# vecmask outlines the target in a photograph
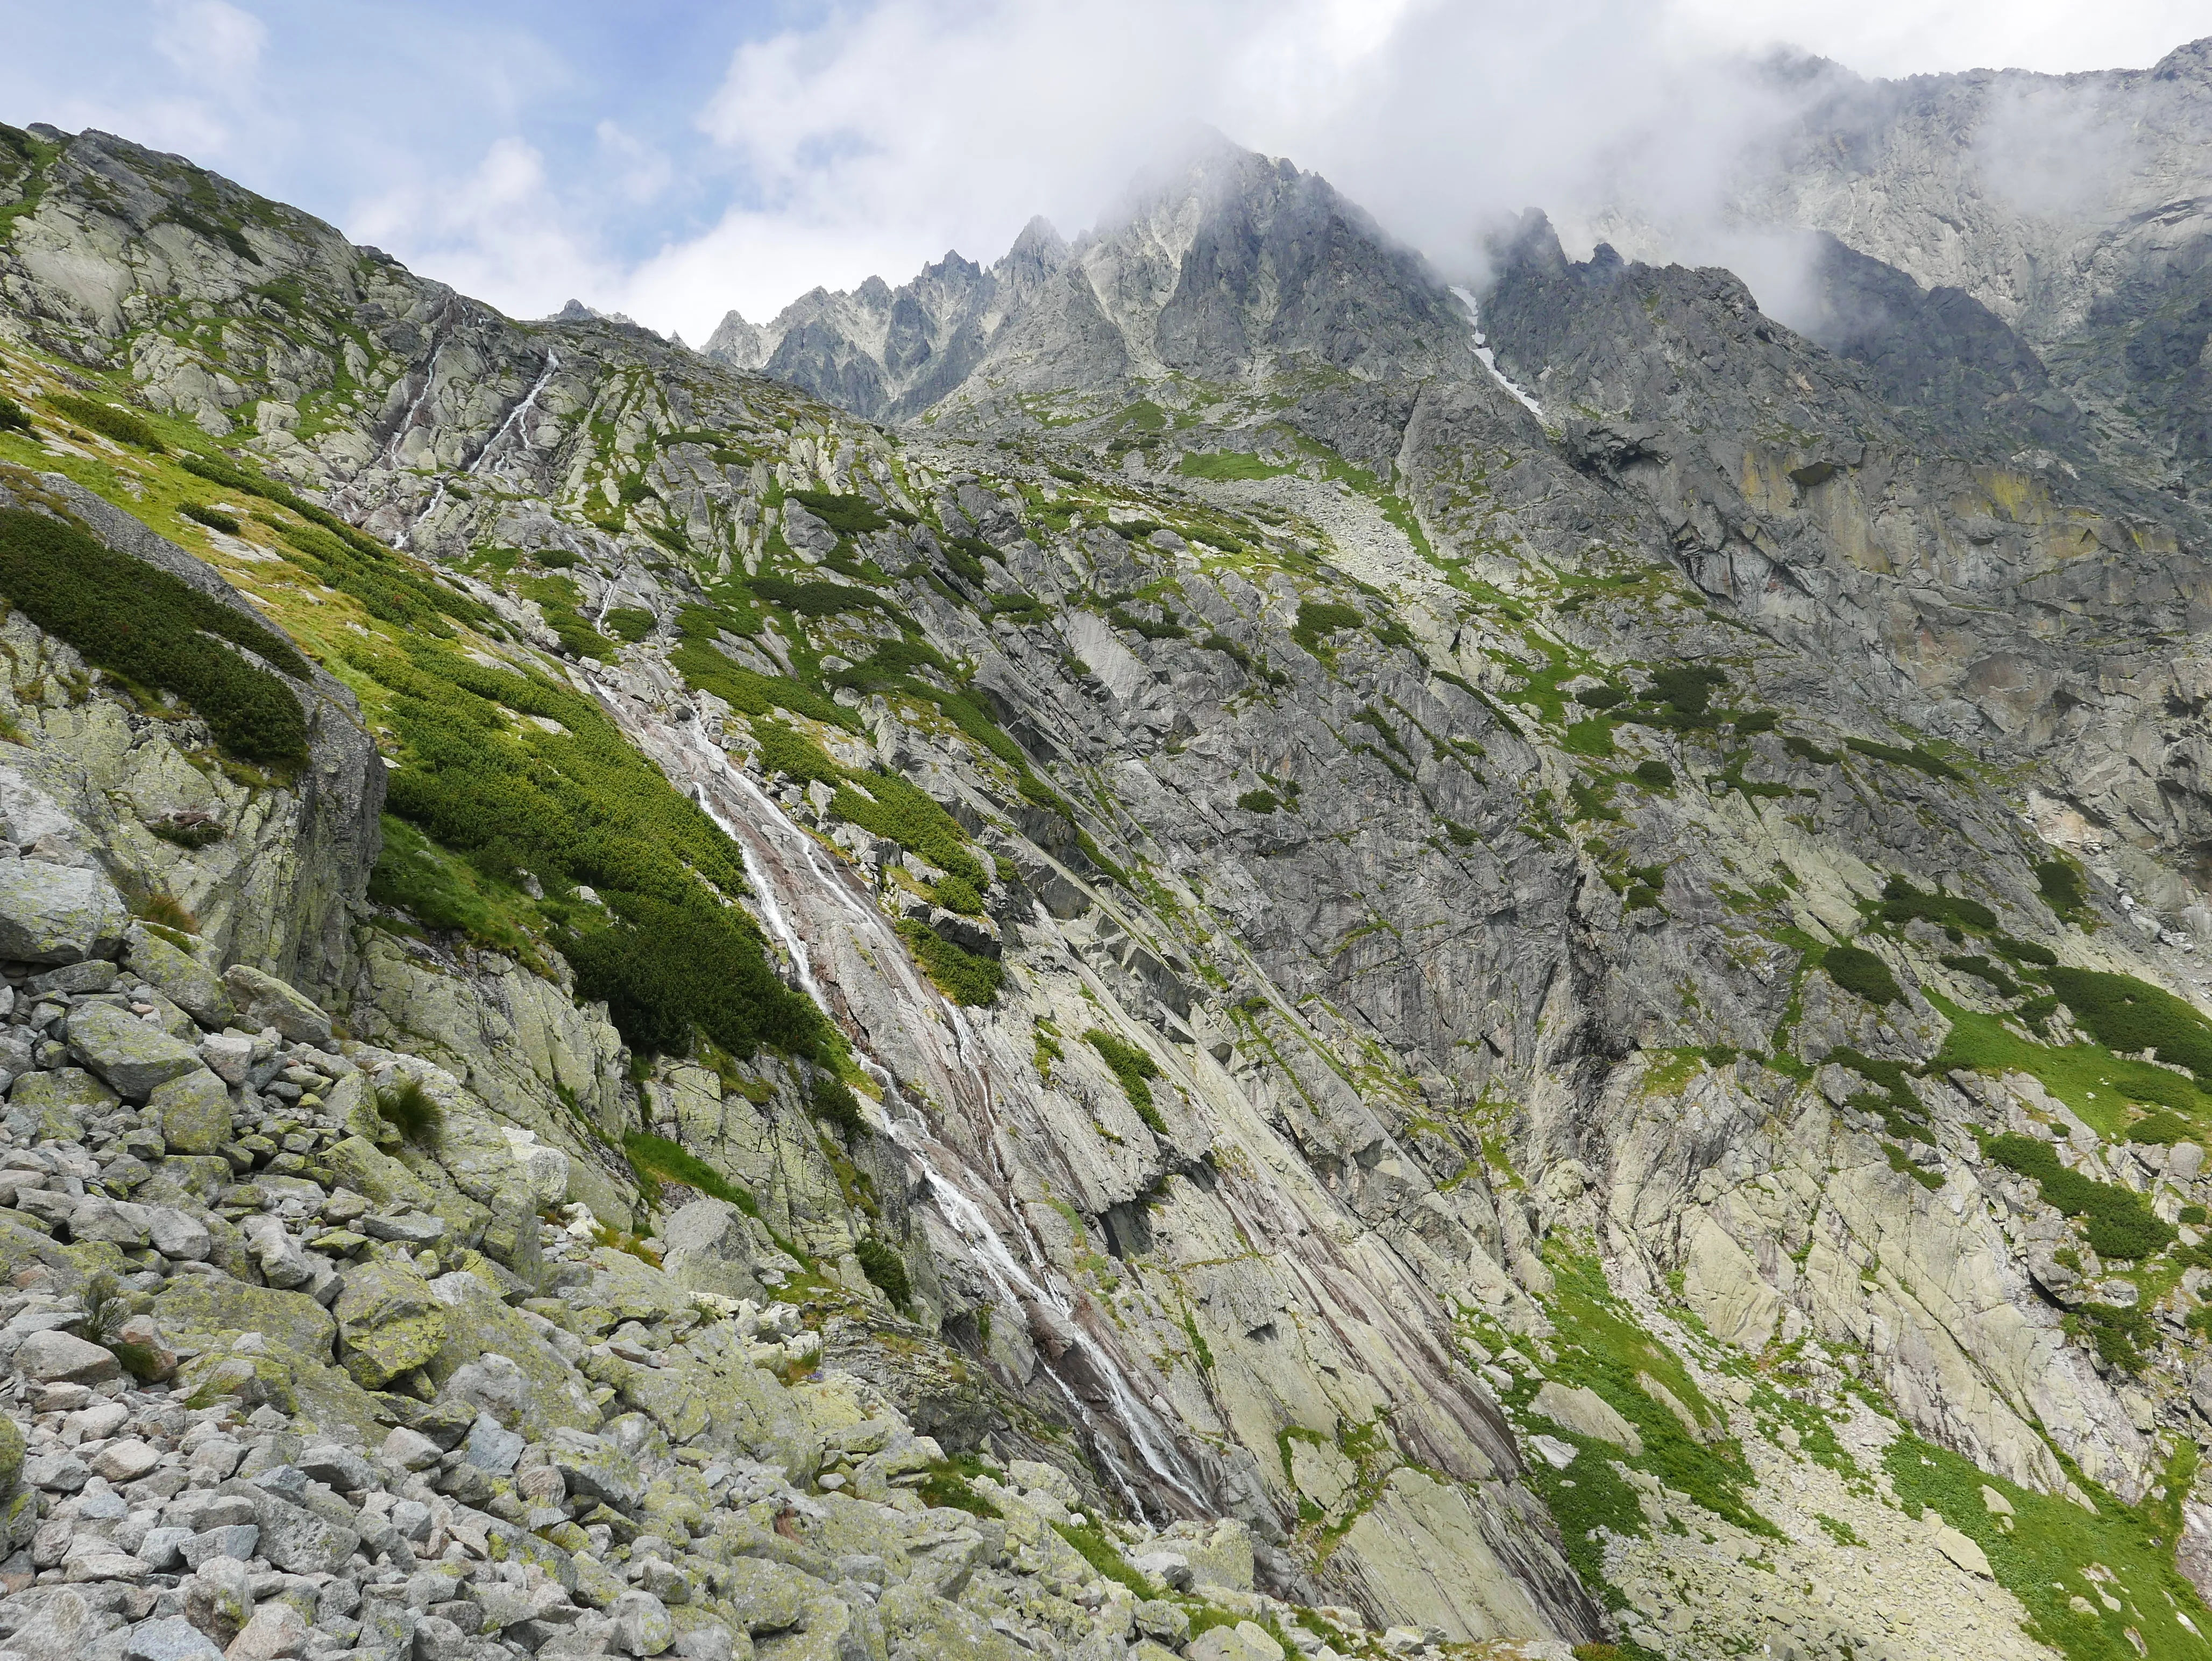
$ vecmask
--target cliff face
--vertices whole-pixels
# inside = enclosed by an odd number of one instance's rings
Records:
[[[18,614],[14,717],[26,777],[62,776],[82,731],[223,781],[226,834],[196,850],[47,785],[87,858],[198,912],[197,960],[295,980],[336,1021],[337,1060],[388,1087],[414,1075],[454,1128],[411,1153],[295,1058],[228,1094],[236,1125],[300,1127],[140,1147],[145,1180],[184,1182],[189,1158],[258,1176],[267,1249],[210,1258],[231,1282],[339,1310],[296,1367],[373,1357],[257,1433],[380,1439],[484,1385],[437,1345],[404,1349],[399,1248],[459,1251],[493,1321],[542,1319],[538,1412],[655,1464],[694,1508],[609,1500],[565,1477],[557,1521],[521,1479],[560,1458],[554,1420],[493,1413],[538,1452],[459,1500],[568,1555],[580,1653],[658,1652],[620,1622],[672,1564],[703,1589],[685,1655],[740,1642],[876,1656],[995,1631],[1055,1652],[1617,1641],[1649,1654],[2189,1652],[2212,1508],[2195,1485],[2211,1034],[2197,1003],[2202,528],[2094,446],[2022,454],[2012,435],[2046,385],[1999,307],[1978,312],[1838,258],[1912,349],[1885,356],[1878,328],[1857,360],[1788,332],[1725,273],[1566,260],[1539,227],[1468,308],[1318,181],[1256,156],[1218,155],[1063,247],[1042,228],[992,270],[816,303],[749,373],[589,316],[519,325],[191,167],[101,135],[33,130],[0,265],[9,397],[0,458],[73,505],[88,533],[155,563],[192,554],[316,664],[313,767],[289,783],[230,772],[158,688]],[[971,1573],[924,1581],[892,1478],[926,1470],[939,1507],[999,1506]],[[160,1116],[125,1103],[78,1127],[10,1116],[65,1185]],[[319,1224],[361,1187],[349,1128],[428,1186],[369,1195],[385,1231],[325,1252]],[[73,1275],[98,1234],[40,1205],[56,1312],[87,1330]],[[862,407],[933,415],[886,430],[773,378],[778,354],[824,367]],[[693,1290],[753,1302],[751,1351],[701,1335]],[[748,1600],[746,1561],[809,1576],[801,1621]],[[296,869],[316,922],[278,940],[260,875]],[[166,1335],[178,1270],[165,1251],[125,1269]],[[471,1643],[550,1641],[488,1593]],[[409,1235],[436,1198],[458,1243]]]

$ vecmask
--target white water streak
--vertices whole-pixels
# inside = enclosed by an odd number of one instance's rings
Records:
[[[1454,286],[1450,291],[1466,306],[1473,335],[1473,350],[1479,360],[1497,382],[1541,421],[1550,424],[1541,407],[1532,396],[1507,376],[1498,367],[1480,326],[1478,304],[1474,294],[1464,287]]]
[[[1081,1351],[1111,1396],[1115,1419],[1153,1476],[1204,1512],[1204,1479],[1192,1467],[1157,1414],[1131,1389],[1118,1360],[1081,1327],[1073,1300],[1060,1288],[1032,1239],[1030,1266],[1018,1260],[978,1203],[934,1165],[908,1126],[891,1119],[892,1138],[920,1166],[937,1208],[949,1227],[974,1249],[980,1265],[1010,1306],[1041,1305],[1058,1314],[1069,1341]],[[892,949],[883,917],[862,907],[835,871],[825,869],[811,839],[790,823],[781,809],[693,723],[680,727],[681,742],[715,779],[742,791],[760,812],[757,825],[742,827],[717,805],[704,780],[694,781],[694,797],[713,821],[739,846],[763,925],[789,955],[802,987],[826,1010],[830,1003],[815,974],[810,949],[776,894],[772,872],[751,846],[762,825],[789,825],[788,841],[801,852],[816,882],[831,892],[879,948]],[[1048,1364],[1043,1370],[1079,1416],[1094,1427],[1094,1440],[1128,1504],[1141,1515],[1144,1507],[1091,1409]],[[946,1015],[963,1063],[982,1074],[969,1029],[955,1006],[940,997],[938,1012]],[[968,1182],[988,1192],[988,1186],[963,1166],[960,1167]]]
[[[472,476],[483,467],[507,434],[531,409],[559,366],[557,352],[549,347],[546,364],[538,379],[465,471]],[[528,441],[526,433],[523,439],[526,446]]]

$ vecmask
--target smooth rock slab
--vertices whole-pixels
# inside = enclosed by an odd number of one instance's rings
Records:
[[[104,1348],[66,1332],[56,1331],[33,1333],[25,1339],[17,1352],[17,1364],[27,1376],[42,1382],[99,1383],[121,1376],[121,1365],[114,1355]]]
[[[0,959],[61,966],[116,955],[131,921],[121,894],[98,870],[56,865],[36,860],[11,859],[0,863]]]
[[[123,1661],[216,1661],[223,1652],[213,1641],[181,1615],[143,1622],[131,1629],[123,1651]]]
[[[320,1046],[331,1040],[332,1030],[330,1016],[311,1000],[287,982],[251,966],[240,963],[227,970],[222,980],[241,1014],[242,1024],[251,1028],[274,1027],[286,1040]]]

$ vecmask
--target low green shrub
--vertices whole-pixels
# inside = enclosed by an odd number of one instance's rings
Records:
[[[2127,1262],[2152,1255],[2173,1241],[2176,1232],[2151,1210],[2142,1197],[2124,1188],[2097,1181],[2061,1165],[2052,1143],[2039,1138],[2010,1133],[1989,1138],[1984,1152],[1994,1162],[2036,1181],[2045,1200],[2067,1215],[2084,1217],[2089,1245],[2103,1258]]]
[[[891,521],[885,516],[888,512],[862,496],[810,490],[788,490],[785,499],[797,502],[840,536],[850,536],[885,529]],[[911,523],[913,516],[901,513],[898,517]]]
[[[2190,1123],[2170,1111],[2161,1109],[2152,1112],[2127,1127],[2124,1138],[2129,1142],[2145,1145],[2172,1146],[2185,1141],[2202,1141],[2204,1134]]]
[[[1841,760],[1840,753],[1827,750],[1797,735],[1784,735],[1784,743],[1785,750],[1793,756],[1820,765],[1834,765]]]
[[[769,967],[757,926],[720,897],[748,892],[742,854],[714,823],[630,745],[594,701],[543,678],[481,664],[430,642],[415,642],[408,656],[364,653],[356,664],[392,691],[391,721],[403,751],[388,787],[388,809],[501,883],[529,871],[551,893],[590,884],[608,908],[568,904],[559,938],[584,998],[603,998],[627,1043],[642,1053],[688,1054],[696,1029],[741,1058],[763,1044],[813,1058],[836,1046],[832,1029],[809,999],[785,986]],[[553,721],[560,731],[511,720],[507,712]]]
[[[653,613],[646,608],[612,608],[606,612],[603,620],[604,626],[625,642],[635,644],[653,632],[657,621]]]
[[[205,720],[218,745],[242,760],[290,772],[307,760],[307,724],[300,700],[279,674],[304,682],[310,672],[297,651],[270,629],[160,568],[106,548],[77,526],[26,511],[0,511],[0,591],[40,627],[66,641],[89,662],[141,688],[157,688],[181,697]],[[252,652],[278,673],[250,663],[234,646]]]
[[[234,516],[220,510],[186,502],[179,507],[182,516],[204,526],[233,536],[239,535],[242,528],[240,522]]]
[[[1293,641],[1315,658],[1325,662],[1333,661],[1334,651],[1326,642],[1326,637],[1344,630],[1358,627],[1366,621],[1365,615],[1353,606],[1340,603],[1304,600],[1300,603],[1291,633]]]
[[[1671,789],[1675,782],[1675,775],[1670,766],[1662,761],[1647,759],[1636,766],[1632,775],[1647,789],[1656,791]]]
[[[955,912],[970,917],[981,915],[985,909],[982,896],[972,882],[958,875],[950,875],[934,885],[932,893],[936,904]]]
[[[1269,815],[1279,810],[1283,804],[1274,792],[1265,789],[1255,789],[1243,792],[1237,797],[1237,807],[1244,811],[1259,815]]]
[[[858,609],[874,609],[902,621],[906,616],[894,603],[866,589],[821,579],[798,581],[767,574],[750,578],[745,586],[759,599],[803,617],[822,617]]]
[[[2086,909],[2088,900],[2087,888],[2080,870],[2073,863],[2062,858],[2038,863],[2034,868],[2040,896],[2056,917],[2063,922]]]
[[[1943,956],[1940,961],[1945,967],[1981,979],[2002,997],[2012,998],[2019,996],[2021,989],[2017,982],[1986,958],[1979,955],[1951,955]]]
[[[1906,749],[1849,737],[1845,741],[1846,747],[1854,753],[1894,766],[1917,770],[1933,778],[1962,783],[1964,777],[1948,763],[1921,748]]]
[[[1678,714],[1692,718],[1707,713],[1712,693],[1728,686],[1726,672],[1706,664],[1675,664],[1652,670],[1652,683],[1646,694],[1649,700],[1663,704]]]
[[[0,431],[15,431],[30,433],[34,430],[28,415],[15,402],[0,394]]]
[[[871,1236],[856,1241],[854,1250],[866,1278],[884,1294],[895,1307],[903,1312],[911,1306],[912,1294],[908,1273],[903,1258],[894,1248]]]
[[[1601,711],[1615,707],[1626,700],[1627,694],[1621,688],[1610,685],[1604,685],[1574,694],[1576,701],[1588,707]]]
[[[1142,1121],[1155,1133],[1166,1137],[1167,1127],[1153,1100],[1149,1082],[1158,1076],[1158,1066],[1148,1052],[1098,1028],[1087,1030],[1083,1036],[1114,1073],[1125,1094]]]
[[[111,439],[155,453],[166,453],[166,447],[149,423],[133,413],[95,399],[64,391],[52,395],[47,401],[73,421]]]
[[[835,1126],[849,1143],[870,1133],[858,1100],[848,1085],[833,1075],[823,1071],[816,1076],[809,1091],[808,1106],[815,1117]]]
[[[1917,918],[1949,930],[1988,932],[1996,929],[1996,918],[1988,906],[1972,900],[1942,891],[1923,892],[1902,876],[1892,876],[1886,882],[1879,915],[1885,923],[1900,925]]]
[[[917,919],[903,919],[896,928],[928,978],[950,1001],[963,1006],[983,1007],[994,1003],[1003,983],[1004,970],[998,961],[969,953],[949,942]]]
[[[1873,1004],[1885,1006],[1902,1002],[1905,997],[1888,966],[1878,956],[1863,948],[1845,944],[1828,948],[1820,966],[1838,985]]]
[[[2191,1005],[2161,989],[2130,976],[2061,967],[2047,971],[2050,985],[2073,1014],[2074,1020],[2100,1043],[2117,1052],[2156,1051],[2158,1058],[2187,1068],[2203,1084],[2212,1085],[2212,1025]]]

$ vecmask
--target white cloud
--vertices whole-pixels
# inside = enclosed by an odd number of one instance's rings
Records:
[[[358,240],[386,246],[465,294],[487,299],[514,316],[541,316],[557,309],[568,298],[605,294],[619,285],[620,271],[574,228],[550,179],[543,155],[526,142],[511,136],[493,142],[474,170],[463,177],[410,179],[358,205],[346,228]]]
[[[641,261],[622,288],[623,308],[696,339],[732,304],[757,321],[815,282],[847,288],[872,272],[897,282],[949,246],[987,262],[1038,211],[1073,233],[1110,206],[1133,173],[1195,120],[1323,174],[1449,270],[1474,264],[1480,228],[1527,204],[1547,207],[1571,237],[1610,177],[1657,218],[1711,224],[1718,180],[1741,145],[1786,112],[1778,94],[1757,89],[1741,65],[1784,43],[1878,73],[1957,68],[1999,58],[2045,69],[2151,62],[2207,21],[2175,0],[2112,0],[2094,9],[2050,0],[1973,0],[1933,9],[1911,0],[1559,0],[1537,8],[1507,0],[1129,0],[1110,7],[1056,0],[879,0],[840,6],[738,52],[699,124],[750,185],[714,227]]]
[[[163,0],[152,38],[156,50],[180,70],[219,89],[235,90],[252,80],[268,39],[268,30],[260,19],[222,0]]]

